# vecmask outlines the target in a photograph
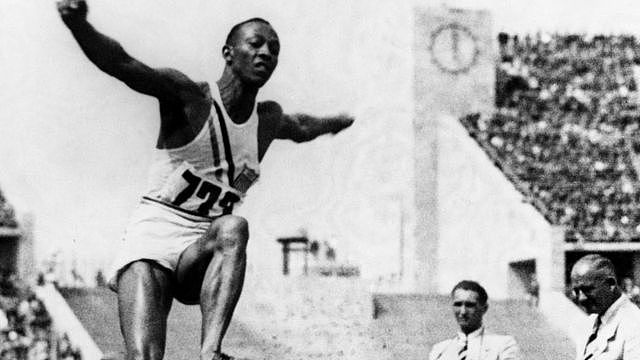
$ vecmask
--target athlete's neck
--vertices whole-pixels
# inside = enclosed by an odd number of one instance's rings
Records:
[[[237,77],[232,75],[225,69],[221,78],[216,82],[219,89],[223,105],[234,123],[241,124],[247,121],[251,114],[255,105],[256,95],[257,97],[258,87],[252,87],[240,81]]]

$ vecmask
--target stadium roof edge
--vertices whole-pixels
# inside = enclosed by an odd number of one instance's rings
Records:
[[[14,228],[0,227],[0,238],[9,237],[19,237],[23,235],[23,233],[22,229],[18,228]]]
[[[608,251],[625,252],[625,251],[632,252],[640,251],[640,243],[634,242],[585,242],[581,243],[565,243],[564,246],[565,251],[574,251],[597,252],[606,252]]]

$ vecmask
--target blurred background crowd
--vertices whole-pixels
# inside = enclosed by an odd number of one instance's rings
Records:
[[[1,191],[0,192],[0,227],[4,227],[15,228],[17,224],[14,211],[12,207],[6,200]]]
[[[595,36],[558,34],[510,35],[502,32],[499,36],[499,60],[496,65],[496,112],[489,116],[474,114],[460,119],[469,132],[530,202],[536,206],[551,223],[566,228],[566,241],[640,241],[640,195],[637,188],[639,164],[635,154],[640,148],[639,133],[638,84],[640,73],[640,55],[637,40],[632,36]]]
[[[14,272],[3,269],[0,273],[0,360],[78,360],[82,358],[80,352],[73,347],[67,335],[58,333],[52,328],[51,318],[43,304],[32,291],[29,285],[17,278]]]

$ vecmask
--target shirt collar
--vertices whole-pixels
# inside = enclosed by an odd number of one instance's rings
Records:
[[[625,303],[629,301],[628,297],[624,294],[621,294],[621,295],[606,311],[602,316],[601,318],[601,322],[602,324],[606,324],[613,318],[616,313]]]
[[[467,340],[471,340],[480,337],[484,332],[484,326],[481,326],[476,330],[466,335],[462,332],[458,332],[458,338],[462,341]]]

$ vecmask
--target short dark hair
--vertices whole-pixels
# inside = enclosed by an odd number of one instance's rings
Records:
[[[257,22],[265,24],[271,26],[269,22],[262,18],[256,17],[246,20],[241,22],[233,26],[229,32],[225,42],[226,45],[234,45],[235,41],[235,38],[240,29],[245,25],[250,23]]]
[[[451,296],[453,296],[454,292],[459,289],[477,292],[480,304],[485,305],[488,300],[488,295],[485,289],[477,282],[469,280],[462,280],[454,286],[451,292]]]

